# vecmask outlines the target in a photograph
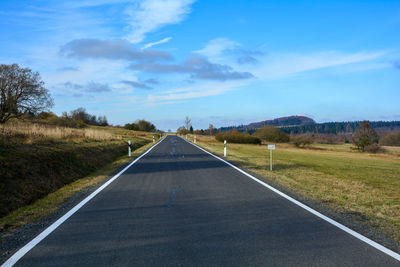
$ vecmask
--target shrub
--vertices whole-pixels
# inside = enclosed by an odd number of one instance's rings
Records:
[[[124,125],[124,128],[128,130],[133,130],[137,131],[138,129],[138,128],[137,124],[133,123],[128,123]]]
[[[377,134],[375,130],[371,128],[369,123],[366,121],[362,121],[364,122],[360,123],[356,131],[353,136],[353,143],[357,148],[363,152],[364,152],[366,147],[373,144],[377,144],[379,139]]]
[[[189,133],[189,131],[183,126],[179,127],[177,130],[177,134],[181,135],[185,135]]]
[[[48,124],[53,125],[65,127],[77,128],[78,127],[77,122],[69,118],[65,117],[61,117],[53,116],[55,117],[50,117],[46,119],[46,121]]]
[[[144,120],[139,120],[134,123],[129,123],[125,124],[124,128],[130,130],[140,131],[151,132],[155,131],[155,127],[151,122]]]
[[[261,144],[261,139],[257,137],[235,131],[231,131],[227,132],[222,132],[218,133],[215,137],[218,141],[222,142],[225,140],[230,143],[234,143],[251,144]]]
[[[82,128],[86,127],[85,123],[81,120],[76,120],[76,124],[78,128]]]
[[[263,140],[267,141],[280,143],[285,142],[289,142],[289,136],[285,133],[281,131],[281,130],[273,126],[264,126],[264,127],[257,129],[255,133],[253,134]]]
[[[400,132],[391,132],[382,136],[380,140],[380,145],[389,146],[400,146]]]
[[[57,117],[58,116],[51,112],[41,112],[36,118],[40,120],[47,120],[51,118]]]
[[[373,153],[383,152],[384,151],[383,148],[381,148],[378,144],[374,143],[364,147],[364,151],[366,152]]]
[[[309,137],[305,136],[295,136],[290,138],[291,143],[297,147],[304,147],[309,145],[313,143],[313,139]]]
[[[79,121],[79,120],[89,125],[104,126],[108,126],[108,122],[106,116],[99,116],[98,118],[94,115],[89,114],[84,108],[80,108],[73,110],[68,113],[66,112],[63,113],[63,117],[65,117],[75,121]]]

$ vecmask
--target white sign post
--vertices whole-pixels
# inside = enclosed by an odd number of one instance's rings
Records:
[[[268,144],[268,148],[270,151],[270,170],[271,172],[273,167],[272,163],[273,165],[272,155],[272,151],[275,150],[275,144]]]
[[[155,143],[155,136],[153,134],[153,143]]]
[[[194,135],[194,143],[196,143],[196,135]]]
[[[128,152],[130,158],[131,156],[131,140],[129,140],[128,143]]]
[[[228,141],[224,140],[224,157],[226,157],[227,151],[227,142]]]

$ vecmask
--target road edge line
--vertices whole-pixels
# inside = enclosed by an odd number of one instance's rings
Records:
[[[69,218],[88,202],[115,180],[128,169],[144,156],[148,153],[165,139],[165,137],[158,142],[152,146],[146,151],[133,161],[127,166],[102,185],[88,196],[72,208],[66,213],[61,217],[49,226],[38,235],[25,245],[16,252],[0,266],[2,267],[7,267],[15,265],[21,258],[51,233]]]
[[[359,233],[330,218],[325,215],[298,201],[275,188],[241,169],[231,163],[208,151],[201,147],[186,140],[182,138],[183,140],[192,145],[223,162],[255,181],[274,192],[311,213],[320,218],[349,234],[366,243],[384,253],[390,256],[399,261],[400,261],[400,254],[397,253],[370,239]]]

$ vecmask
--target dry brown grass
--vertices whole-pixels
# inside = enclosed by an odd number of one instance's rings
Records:
[[[80,139],[99,140],[120,140],[121,136],[112,134],[112,133],[91,128],[79,129],[55,126],[51,125],[32,123],[11,122],[6,124],[0,124],[0,136],[9,140],[16,139],[25,139],[25,143],[30,143],[36,140],[76,140]]]

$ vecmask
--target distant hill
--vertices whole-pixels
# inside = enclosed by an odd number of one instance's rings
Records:
[[[267,120],[259,122],[251,123],[250,124],[245,126],[248,129],[253,129],[262,127],[268,125],[280,127],[278,126],[289,126],[308,125],[312,125],[317,123],[312,119],[305,116],[289,116],[287,117],[282,117],[271,120]]]
[[[264,121],[251,123],[247,125],[243,125],[226,127],[221,127],[220,130],[223,131],[230,130],[234,128],[235,128],[240,131],[249,131],[266,126],[274,126],[278,127],[287,126],[294,126],[309,125],[313,125],[317,123],[312,119],[305,116],[289,116],[287,117],[282,117],[271,120],[266,120]]]

